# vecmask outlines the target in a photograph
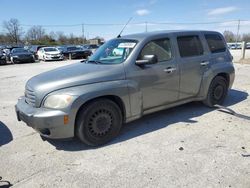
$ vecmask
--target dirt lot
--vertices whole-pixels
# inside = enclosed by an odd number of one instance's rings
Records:
[[[236,49],[238,50],[230,50],[230,52],[234,58],[233,61],[236,62],[240,62],[242,57],[242,50],[240,49]],[[250,49],[246,49],[245,53],[245,57],[246,59],[250,59]]]
[[[0,174],[3,178],[0,182],[0,187],[9,183],[17,187],[126,187],[238,187],[250,188],[250,100],[248,96],[250,89],[250,65],[236,65],[236,78],[235,83],[226,100],[225,105],[236,112],[236,116],[214,109],[210,109],[197,102],[166,110],[147,116],[140,120],[125,125],[120,136],[108,145],[98,148],[88,148],[76,140],[62,141],[43,141],[37,133],[22,122],[17,122],[14,107],[19,96],[23,95],[25,82],[32,76],[42,72],[74,62],[66,62],[54,62],[1,66],[0,73]]]

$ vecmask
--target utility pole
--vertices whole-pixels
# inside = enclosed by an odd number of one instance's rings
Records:
[[[145,32],[148,32],[148,22],[146,20],[145,25]]]
[[[240,25],[240,20],[238,20],[237,30],[236,41],[236,47],[237,49],[237,44],[239,39],[239,35]]]
[[[84,28],[84,24],[82,24],[82,36],[84,43],[85,41],[85,36],[84,31],[85,33]]]

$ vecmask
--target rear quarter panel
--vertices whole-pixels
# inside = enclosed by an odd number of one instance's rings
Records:
[[[200,97],[201,97],[205,98],[207,94],[210,84],[212,81],[214,77],[221,73],[225,73],[229,75],[229,88],[231,88],[234,80],[235,74],[235,70],[232,61],[232,57],[228,49],[224,38],[220,33],[216,32],[204,32],[204,34],[216,34],[220,35],[223,40],[226,50],[225,52],[213,53],[210,52],[208,45],[204,36],[204,39],[206,47],[208,50],[209,62],[209,66],[207,67],[207,71],[204,72],[203,79],[200,92]]]

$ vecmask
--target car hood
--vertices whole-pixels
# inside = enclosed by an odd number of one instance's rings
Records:
[[[56,55],[60,54],[60,51],[51,51],[50,52],[46,52],[44,53],[52,55]]]
[[[28,52],[22,52],[20,53],[12,53],[11,56],[22,55],[32,55],[32,53]]]
[[[41,100],[47,94],[53,91],[66,88],[80,85],[91,84],[98,82],[104,82],[109,81],[120,80],[125,79],[124,69],[123,68],[123,64],[109,65],[98,64],[82,63],[76,63],[74,64],[55,69],[38,75],[33,77],[27,82],[26,86],[29,90],[33,90],[35,92],[36,98]]]
[[[81,53],[89,50],[69,50],[65,52],[74,53]]]

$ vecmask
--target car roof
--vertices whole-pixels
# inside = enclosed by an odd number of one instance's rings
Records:
[[[19,49],[26,51],[29,51],[21,47],[18,48],[15,48],[11,49],[11,52],[18,52]]]
[[[126,39],[132,39],[140,41],[145,39],[148,38],[156,36],[160,36],[158,37],[168,34],[173,34],[171,33],[178,34],[193,34],[194,32],[198,33],[199,32],[208,33],[212,33],[221,34],[218,32],[214,31],[198,30],[160,30],[162,31],[157,31],[149,32],[139,33],[127,35],[121,36],[121,38]]]
[[[26,50],[22,47],[16,47],[18,48],[13,48],[13,50],[16,49],[22,49]]]

